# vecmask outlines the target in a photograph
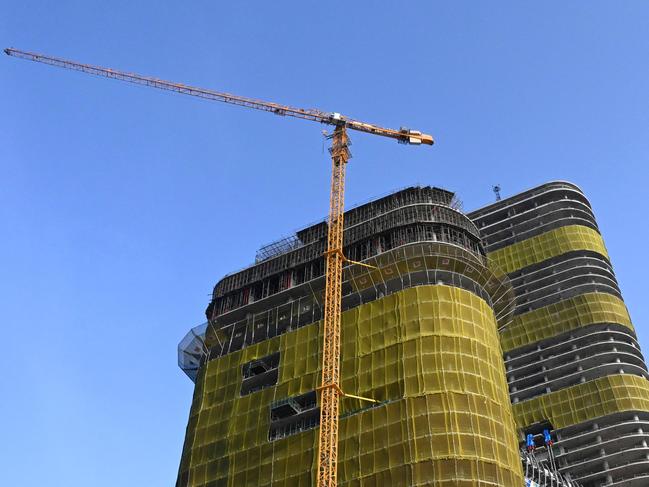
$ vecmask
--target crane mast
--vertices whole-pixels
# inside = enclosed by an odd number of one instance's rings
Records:
[[[335,487],[337,483],[337,467],[339,406],[342,391],[340,385],[341,309],[343,255],[344,199],[346,165],[350,156],[348,135],[345,127],[341,125],[334,129],[331,148],[332,168],[327,249],[326,254],[326,275],[323,336],[322,375],[321,386],[319,450],[317,487]]]
[[[350,157],[348,129],[395,139],[401,143],[416,145],[430,145],[434,143],[432,136],[417,131],[404,128],[397,130],[386,128],[352,119],[339,114],[312,109],[303,109],[182,84],[98,66],[90,65],[7,47],[4,52],[10,56],[83,72],[89,74],[128,82],[202,98],[330,125],[334,126],[330,151],[331,155],[332,169],[328,223],[327,249],[325,253],[326,264],[321,384],[318,388],[320,395],[320,422],[317,477],[317,487],[337,487],[338,432],[340,396],[348,396],[363,400],[376,401],[344,393],[340,386],[341,324],[341,296],[344,261],[351,262],[343,255],[344,203],[346,166]]]

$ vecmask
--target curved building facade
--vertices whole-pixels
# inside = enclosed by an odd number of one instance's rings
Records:
[[[479,228],[455,207],[453,193],[435,188],[419,187],[404,190],[346,212],[345,251],[348,258],[373,264],[378,270],[353,265],[344,269],[341,373],[344,392],[374,398],[377,404],[344,397],[341,410],[338,479],[342,486],[523,486],[517,429],[511,406],[498,329],[514,326],[515,294],[508,277],[489,267]],[[224,278],[216,285],[207,313],[208,322],[190,332],[179,346],[180,365],[196,383],[177,486],[312,486],[317,459],[318,403],[317,389],[319,382],[326,226],[323,222],[298,232],[294,237],[263,248],[254,265]]]
[[[551,182],[464,215],[451,192],[431,187],[410,187],[345,213],[345,254],[351,259],[373,264],[378,270],[353,265],[344,268],[341,372],[343,391],[377,400],[374,404],[346,398],[342,401],[339,450],[339,484],[346,486],[520,486],[524,485],[637,487],[649,485],[649,374],[590,204],[578,186],[564,182]],[[179,364],[196,385],[176,486],[313,486],[319,416],[317,389],[319,383],[326,224],[322,222],[260,249],[253,265],[227,276],[216,285],[206,313],[208,322],[191,330],[179,345]],[[520,453],[529,437],[534,446]],[[545,430],[554,444],[547,446]]]
[[[585,487],[616,486],[649,486],[649,431],[645,423],[649,417],[649,374],[590,204],[578,186],[565,182],[552,182],[495,203],[469,215],[479,228],[492,267],[507,273],[516,295],[516,306],[513,319],[501,332],[501,342],[515,418],[521,433],[539,436],[543,429],[553,430],[554,452],[559,470]]]

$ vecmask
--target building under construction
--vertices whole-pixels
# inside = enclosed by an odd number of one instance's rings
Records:
[[[582,486],[649,486],[649,432],[643,432],[649,419],[649,376],[590,205],[580,190],[572,184],[555,181],[465,215],[452,192],[432,187],[410,187],[345,212],[344,254],[376,268],[347,264],[343,274],[341,389],[376,402],[344,397],[341,401],[337,483],[342,486],[521,486],[525,485]],[[196,384],[176,486],[313,486],[317,461],[323,304],[327,226],[324,221],[259,250],[252,266],[224,277],[215,287],[205,323],[191,330],[179,345],[179,365]]]

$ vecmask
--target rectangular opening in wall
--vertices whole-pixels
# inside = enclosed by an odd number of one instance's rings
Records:
[[[291,435],[313,428],[319,425],[320,415],[320,410],[317,404],[317,396],[315,391],[310,392],[279,401],[272,404],[270,410],[271,422],[269,432],[269,441],[273,441]]]
[[[272,354],[252,361],[244,364],[242,368],[242,374],[243,378],[240,392],[241,396],[245,396],[254,392],[277,384],[278,378],[278,373],[280,357],[280,353],[277,352]]]

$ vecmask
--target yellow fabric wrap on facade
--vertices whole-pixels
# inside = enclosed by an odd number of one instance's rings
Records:
[[[409,288],[343,313],[342,358],[342,389],[347,392],[383,402],[374,407],[354,399],[343,398],[339,435],[338,484],[351,487],[406,486],[520,487],[523,483],[518,444],[493,311],[485,301],[466,290],[440,285]],[[317,459],[317,428],[269,442],[270,404],[275,401],[314,390],[318,386],[321,338],[318,324],[312,324],[208,362],[198,375],[180,472],[189,471],[188,485],[205,487],[312,486]],[[280,351],[279,384],[240,398],[243,363]]]
[[[549,420],[553,425],[555,429],[562,428],[583,422],[593,420],[599,417],[625,411],[649,411],[649,382],[645,378],[632,375],[610,375],[518,403],[514,405],[514,413],[518,426],[521,427],[545,420]]]
[[[608,259],[608,254],[601,236],[598,232],[586,226],[572,225],[558,228],[488,253],[489,264],[494,271],[499,270],[505,273],[510,273],[528,266],[571,251],[582,250],[589,250],[599,253]]]
[[[602,293],[586,293],[525,313],[517,315],[501,334],[501,345],[505,352],[566,332],[582,327],[599,323],[611,323],[623,325],[634,331],[626,305],[622,300],[613,295]]]

